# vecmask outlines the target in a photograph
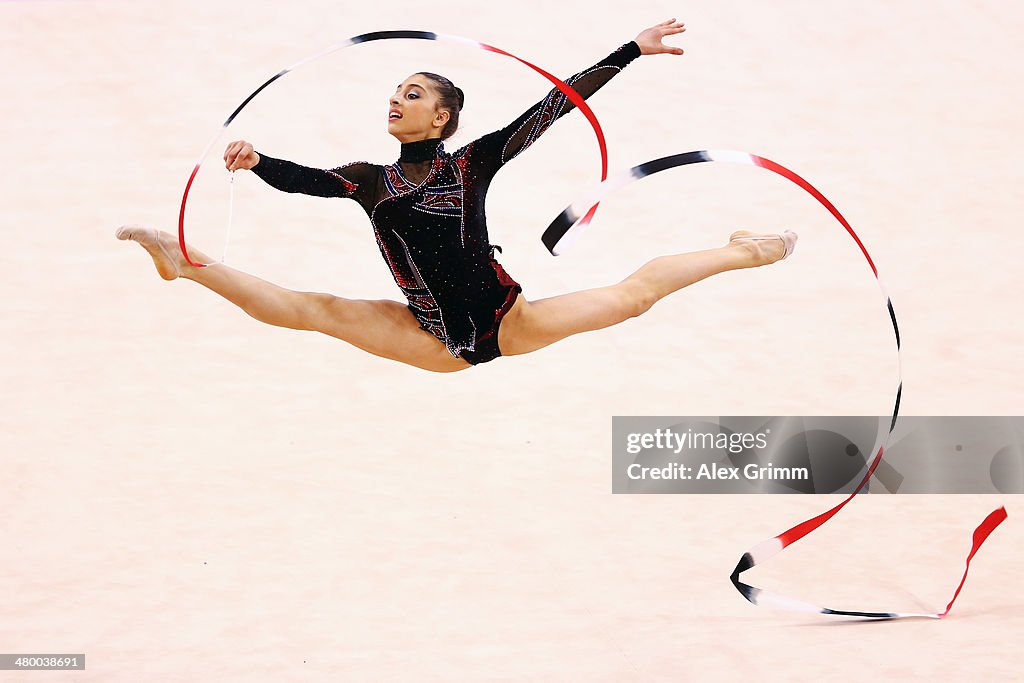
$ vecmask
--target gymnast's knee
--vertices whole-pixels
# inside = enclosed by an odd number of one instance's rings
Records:
[[[346,300],[328,293],[314,292],[300,292],[298,316],[300,321],[300,328],[307,331],[324,332],[337,329],[339,325],[344,325],[347,314],[347,308],[343,305]]]
[[[641,279],[635,278],[626,280],[619,285],[624,290],[624,305],[626,317],[631,318],[637,317],[648,311],[660,298],[656,290]]]

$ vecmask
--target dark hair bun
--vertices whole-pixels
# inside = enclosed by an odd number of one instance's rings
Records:
[[[460,112],[464,105],[464,101],[465,99],[463,91],[460,88],[456,87],[455,88],[458,98],[459,108]]]

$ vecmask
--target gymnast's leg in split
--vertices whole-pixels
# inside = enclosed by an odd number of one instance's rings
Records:
[[[510,356],[532,352],[575,334],[605,328],[643,314],[662,298],[708,277],[727,271],[768,265],[789,256],[795,247],[798,235],[788,230],[780,235],[759,234],[747,231],[734,231],[725,247],[657,257],[617,284],[565,294],[531,302],[519,299],[503,320],[499,329],[498,342],[502,355]]]
[[[220,263],[190,245],[188,251],[194,262],[209,263],[206,267],[191,266],[182,255],[176,238],[166,232],[134,225],[120,227],[115,235],[120,239],[137,241],[150,254],[161,277],[167,280],[183,278],[195,281],[229,300],[255,319],[271,325],[293,329],[319,332],[338,338],[372,354],[435,372],[451,372],[472,367],[466,360],[452,356],[434,336],[424,331],[406,306],[396,301],[347,299],[326,293],[293,291]]]
[[[211,264],[205,267],[192,267],[181,253],[176,239],[168,233],[130,224],[117,230],[117,238],[137,241],[150,255],[163,279],[188,278],[221,295],[261,322],[286,328],[320,332],[347,342],[369,353],[435,372],[451,372],[473,367],[464,358],[451,356],[444,344],[423,329],[406,306],[391,300],[352,300],[325,293],[292,291],[223,264],[192,247],[187,247],[194,260]],[[657,257],[617,284],[530,302],[520,295],[502,320],[497,334],[501,356],[527,354],[578,333],[605,328],[643,314],[662,298],[689,285],[721,272],[767,265],[788,256],[795,246],[796,235],[788,231],[782,235],[760,235],[740,230],[721,248]]]

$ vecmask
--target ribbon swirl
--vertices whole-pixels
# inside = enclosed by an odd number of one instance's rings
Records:
[[[972,558],[989,535],[1007,516],[1004,506],[995,510],[977,527],[961,581],[944,612],[923,613],[840,610],[821,607],[789,597],[773,594],[740,581],[742,573],[763,562],[824,524],[860,492],[881,460],[896,424],[902,392],[902,364],[899,328],[892,302],[883,285],[876,266],[862,241],[845,218],[829,200],[806,180],[780,164],[756,155],[734,151],[695,151],[672,155],[646,162],[608,179],[607,145],[600,124],[585,100],[570,86],[539,67],[505,50],[467,38],[424,31],[381,31],[358,35],[339,42],[275,74],[250,94],[227,118],[201,154],[188,179],[182,198],[178,221],[179,245],[188,263],[199,268],[208,265],[195,263],[189,258],[185,241],[184,222],[189,191],[202,163],[219,137],[245,107],[262,91],[291,71],[343,48],[374,41],[393,39],[435,40],[459,44],[503,55],[518,61],[543,76],[557,87],[584,114],[594,131],[601,155],[601,184],[582,199],[572,204],[553,220],[543,234],[542,241],[553,255],[559,255],[591,221],[601,200],[615,190],[652,174],[686,165],[710,162],[725,162],[752,165],[771,171],[793,182],[816,199],[845,229],[860,249],[880,287],[893,327],[898,361],[897,386],[889,428],[882,436],[868,470],[853,493],[838,505],[770,539],[763,541],[744,553],[730,576],[730,580],[743,596],[755,605],[771,605],[785,609],[825,614],[894,619],[912,617],[942,618],[947,615],[964,585]]]

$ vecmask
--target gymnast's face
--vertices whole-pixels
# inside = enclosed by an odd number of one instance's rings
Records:
[[[450,116],[448,110],[439,110],[439,98],[429,78],[415,73],[398,86],[389,100],[388,119],[388,132],[404,143],[433,138],[440,138],[442,131]]]

